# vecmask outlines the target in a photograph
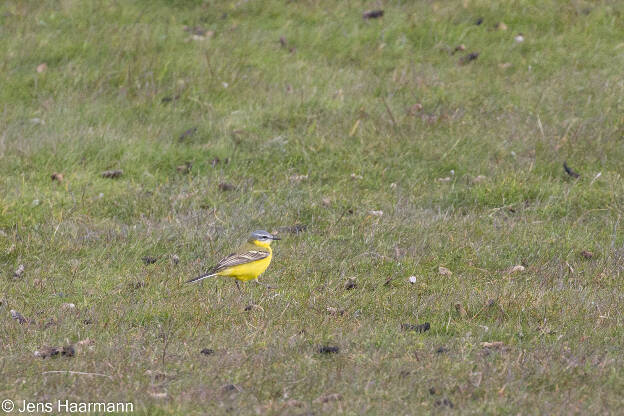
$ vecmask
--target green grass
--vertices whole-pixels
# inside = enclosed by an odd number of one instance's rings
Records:
[[[624,80],[624,3],[617,1],[420,2],[244,1],[7,1],[0,3],[0,231],[0,397],[17,401],[132,401],[137,414],[613,414],[624,406],[623,291],[624,243],[621,220],[624,205]],[[308,226],[302,234],[281,233],[273,263],[261,280],[279,287],[273,291],[248,283],[241,298],[231,280],[211,280],[191,287],[183,284],[234,248],[254,229],[276,230],[299,223]],[[76,356],[40,359],[33,351],[75,343]],[[381,4],[386,13],[382,19],[363,20],[361,12]],[[431,323],[429,332],[402,331],[400,324]],[[194,40],[184,26],[214,31],[203,40]],[[55,369],[99,373],[109,377],[44,373]],[[563,172],[564,160],[582,175],[576,180]],[[120,179],[102,178],[102,171],[122,168]],[[10,318],[12,308],[32,321],[26,325]],[[321,345],[339,346],[337,354],[318,354]],[[479,59],[461,66],[459,59],[474,51]],[[504,342],[503,348],[485,349],[482,342]],[[354,290],[344,289],[349,276],[357,278]],[[195,126],[196,133],[180,141],[180,134]],[[61,183],[49,179],[55,171],[65,175]],[[156,264],[144,265],[144,256],[156,256]],[[234,184],[235,190],[220,191],[220,183]],[[12,276],[21,263],[26,269],[20,278]],[[450,277],[439,274],[439,265],[452,270]],[[508,273],[516,264],[526,267],[523,272]],[[176,167],[191,162],[188,175]],[[91,347],[76,345],[89,337]],[[408,112],[418,102],[423,110]]]

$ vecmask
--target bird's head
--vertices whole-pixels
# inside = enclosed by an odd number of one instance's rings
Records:
[[[249,236],[248,242],[257,246],[264,247],[269,247],[273,240],[281,240],[277,237],[264,230],[257,230],[253,232]]]

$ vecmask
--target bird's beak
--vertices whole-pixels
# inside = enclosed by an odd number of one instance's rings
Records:
[[[282,239],[276,236],[273,235],[271,236],[272,240],[280,240]]]

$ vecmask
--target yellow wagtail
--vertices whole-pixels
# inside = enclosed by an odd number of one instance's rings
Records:
[[[236,253],[230,254],[222,259],[206,273],[190,280],[187,283],[197,282],[209,277],[218,276],[224,276],[236,278],[237,287],[240,291],[239,281],[245,282],[252,280],[261,283],[257,279],[268,267],[272,258],[272,250],[270,246],[273,240],[279,240],[281,239],[263,230],[258,230],[252,232],[246,244]]]

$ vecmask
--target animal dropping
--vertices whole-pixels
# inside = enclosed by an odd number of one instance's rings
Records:
[[[335,346],[321,346],[318,351],[319,353],[324,354],[331,354],[338,353],[339,351],[339,347]]]
[[[566,161],[563,162],[564,171],[570,176],[576,179],[580,177],[580,174],[578,173],[568,166]]]
[[[593,258],[594,254],[590,251],[586,250],[583,250],[580,254],[583,258],[588,259],[589,259]]]
[[[220,190],[224,192],[231,191],[235,189],[235,186],[231,184],[223,182],[221,184],[220,182],[218,186],[219,190]]]
[[[475,60],[479,57],[479,52],[473,52],[469,54],[460,58],[459,60],[459,64],[462,65],[468,64],[469,63]]]
[[[378,18],[383,17],[384,13],[384,10],[378,9],[380,10],[373,10],[367,11],[363,13],[363,18],[366,19],[374,19]]]

